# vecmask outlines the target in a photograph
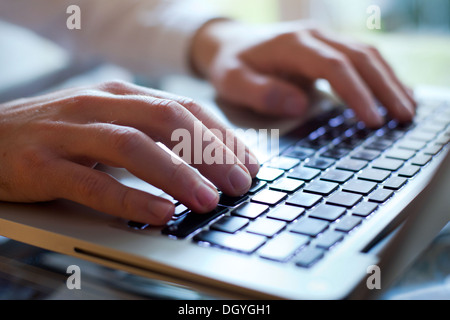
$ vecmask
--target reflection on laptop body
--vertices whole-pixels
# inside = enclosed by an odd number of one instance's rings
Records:
[[[75,256],[145,276],[171,281],[217,294],[222,297],[302,299],[336,299],[365,297],[374,292],[367,288],[368,268],[379,265],[383,281],[392,278],[418,255],[417,244],[423,249],[449,220],[449,201],[445,194],[449,184],[450,98],[423,96],[414,124],[402,125],[392,120],[379,130],[368,130],[355,119],[349,110],[334,108],[283,137],[280,142],[280,154],[265,162],[249,193],[241,197],[233,198],[222,196],[219,207],[209,214],[199,215],[191,212],[181,204],[177,204],[175,217],[166,227],[158,228],[115,218],[67,201],[28,205],[1,203],[0,208],[0,235],[58,252]],[[107,169],[125,184],[155,193],[161,192],[121,170]]]

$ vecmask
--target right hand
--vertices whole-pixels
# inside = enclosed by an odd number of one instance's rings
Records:
[[[226,128],[193,101],[183,97],[122,82],[113,81],[93,87],[69,89],[38,97],[17,100],[0,105],[0,200],[18,202],[38,202],[64,198],[122,218],[161,226],[170,219],[174,211],[174,205],[168,200],[123,185],[109,175],[94,168],[97,163],[124,168],[139,178],[166,192],[196,212],[208,212],[216,207],[219,197],[216,187],[233,197],[247,192],[259,168],[256,159],[246,148],[245,159],[238,159],[234,150],[230,150],[210,129],[214,128],[224,133]],[[175,164],[171,155],[156,144],[161,142],[171,149],[174,144],[170,136],[175,129],[185,128],[193,135],[194,124],[201,124],[202,132],[214,136],[212,142],[202,142],[203,149],[209,144],[226,159],[235,159],[221,164],[201,164],[190,166],[185,163]],[[206,179],[201,176],[193,167],[197,169]]]

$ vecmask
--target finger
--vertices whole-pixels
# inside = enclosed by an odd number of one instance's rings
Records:
[[[378,127],[383,123],[383,119],[379,113],[373,95],[368,87],[347,57],[332,47],[312,37],[302,37],[283,57],[285,68],[288,67],[295,72],[306,76],[312,79],[318,79],[322,78],[327,80],[339,96],[355,111],[356,115],[370,127]]]
[[[414,115],[414,107],[410,100],[409,96],[404,87],[393,73],[392,68],[386,68],[386,64],[376,49],[366,49],[360,45],[356,45],[351,42],[347,42],[339,41],[329,36],[322,32],[315,31],[314,35],[321,40],[325,42],[346,55],[351,61],[361,76],[375,95],[394,117],[402,121],[411,121]]]
[[[222,141],[226,137],[218,138],[220,131],[214,133],[210,130],[183,106],[173,100],[161,99],[144,95],[134,95],[122,96],[102,95],[93,99],[89,99],[83,103],[89,107],[84,107],[86,118],[80,122],[85,123],[94,118],[97,122],[108,123],[112,122],[117,125],[135,128],[156,140],[162,142],[177,154],[183,152],[183,160],[199,170],[205,177],[211,181],[221,190],[228,194],[237,196],[247,192],[251,184],[251,176],[248,169],[240,160]],[[251,167],[250,157],[247,148],[241,148],[242,157],[247,161],[247,166]],[[235,137],[231,134],[231,138],[227,136],[227,141]],[[259,164],[252,164],[255,168]],[[91,105],[95,103],[95,109]]]
[[[304,114],[307,108],[308,102],[307,94],[300,88],[280,78],[273,76],[261,74],[244,65],[241,64],[231,69],[230,67],[217,86],[218,93],[228,101],[232,103],[237,103],[251,108],[256,111],[271,115],[280,116],[300,116]]]
[[[149,137],[136,129],[109,124],[97,124],[84,125],[66,125],[65,130],[65,141],[59,141],[57,136],[52,143],[56,144],[61,156],[74,161],[89,158],[106,165],[124,168],[137,177],[168,193],[193,210],[199,212],[207,212],[215,208],[218,202],[218,193],[214,186],[200,175],[191,167],[171,156]]]
[[[109,92],[116,95],[131,95],[153,97],[164,101],[171,100],[176,102],[184,107],[195,117],[201,121],[209,129],[213,129],[221,134],[216,137],[228,146],[230,149],[246,167],[250,173],[252,177],[255,177],[259,170],[260,165],[254,153],[235,135],[213,114],[201,106],[191,99],[163,91],[136,85],[119,81],[112,81],[100,85],[99,89]],[[230,139],[225,141],[224,137],[228,137]]]
[[[53,165],[54,169],[53,191],[58,197],[70,200],[87,206],[102,212],[110,214],[121,218],[153,225],[163,225],[167,223],[173,215],[174,209],[174,205],[169,201],[141,191],[124,186],[116,180],[107,174],[75,163],[64,160],[59,160]]]

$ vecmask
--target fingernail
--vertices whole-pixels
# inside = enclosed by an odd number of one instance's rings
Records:
[[[252,181],[250,176],[242,167],[238,165],[234,165],[230,170],[228,174],[228,178],[231,185],[234,190],[237,194],[242,194],[246,192],[249,188],[251,184]]]
[[[149,210],[152,215],[158,218],[161,222],[165,222],[169,220],[170,220],[173,215],[174,211],[174,206],[172,202],[162,200],[156,201],[154,200],[149,203]]]
[[[216,206],[219,197],[218,192],[207,185],[202,183],[197,189],[196,196],[197,199],[200,204],[203,208],[211,208],[215,206]]]

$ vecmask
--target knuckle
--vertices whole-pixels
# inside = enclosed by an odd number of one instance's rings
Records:
[[[178,121],[186,117],[188,112],[182,105],[177,102],[173,100],[167,99],[158,99],[154,104],[155,108],[153,110],[156,114],[157,118],[164,122],[173,123]]]
[[[347,68],[350,64],[349,59],[345,56],[342,54],[334,54],[334,55],[327,57],[327,62],[328,68],[334,71],[339,71]]]
[[[372,59],[372,55],[371,51],[363,48],[359,48],[353,50],[354,59],[359,63],[364,64],[370,63]]]
[[[109,138],[111,147],[120,152],[126,154],[135,150],[140,146],[144,138],[144,134],[138,130],[130,127],[124,127],[118,126],[110,131],[110,136]]]
[[[130,90],[130,84],[122,80],[118,80],[114,79],[115,80],[110,80],[102,83],[99,85],[99,89],[102,90],[109,92],[126,92]]]

